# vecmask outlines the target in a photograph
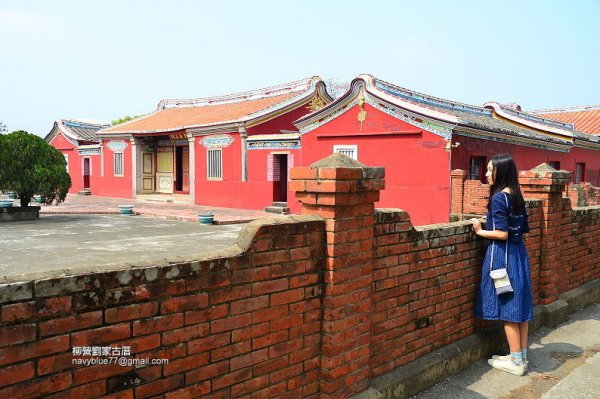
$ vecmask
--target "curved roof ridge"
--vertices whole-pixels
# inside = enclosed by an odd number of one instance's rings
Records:
[[[110,126],[110,123],[104,121],[88,119],[80,119],[70,118],[68,119],[60,119],[59,121],[65,124],[67,123],[87,126],[94,127],[105,127]]]
[[[506,118],[513,120],[517,118],[521,120],[521,122],[535,128],[542,128],[536,124],[544,125],[547,128],[559,129],[563,131],[557,133],[565,133],[565,131],[572,133],[575,129],[574,124],[560,122],[553,120],[540,117],[524,111],[519,111],[507,106],[494,102],[487,102],[483,106],[492,109]]]
[[[457,101],[450,100],[437,97],[402,87],[368,75],[369,76],[374,79],[377,88],[383,90],[392,95],[406,99],[412,99],[420,103],[432,103],[435,105],[457,110],[462,111],[469,111],[484,114],[488,114],[491,112],[484,107],[464,103]]]
[[[309,90],[314,80],[323,80],[318,76],[312,76],[307,78],[287,83],[249,91],[230,94],[227,95],[188,99],[164,99],[160,101],[157,107],[157,109],[187,107],[198,107],[238,102],[271,97],[288,94],[296,92],[303,92]]]

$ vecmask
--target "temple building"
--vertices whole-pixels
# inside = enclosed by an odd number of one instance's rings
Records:
[[[47,142],[59,150],[64,156],[67,163],[67,170],[72,180],[72,186],[69,192],[72,193],[91,194],[93,188],[99,188],[101,140],[96,133],[102,129],[106,128],[111,125],[103,122],[72,119],[62,119],[54,122],[52,129],[45,138]]]
[[[96,133],[100,140],[98,165],[90,170],[93,195],[129,198],[157,195],[184,197],[192,204],[215,206],[300,212],[300,205],[292,199],[288,189],[289,169],[295,166],[306,166],[334,152],[340,152],[369,166],[386,167],[386,188],[376,206],[400,208],[409,212],[414,224],[448,222],[452,207],[452,169],[467,170],[466,179],[485,181],[486,164],[495,153],[510,152],[521,170],[529,169],[543,163],[572,172],[576,182],[589,182],[596,186],[600,185],[600,137],[586,133],[567,121],[563,122],[524,112],[515,104],[505,105],[492,102],[477,106],[438,98],[394,85],[369,75],[359,75],[351,83],[347,92],[335,100],[327,93],[324,81],[316,77],[254,91],[210,98],[162,100],[155,111],[145,116],[116,126],[104,128]],[[74,181],[81,178],[72,174]]]

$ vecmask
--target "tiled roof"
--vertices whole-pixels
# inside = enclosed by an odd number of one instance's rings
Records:
[[[182,99],[162,100],[159,104],[157,110],[150,114],[134,120],[103,130],[100,134],[129,133],[143,133],[166,132],[184,129],[247,121],[283,107],[314,92],[316,84],[323,81],[317,77],[312,77],[307,79],[286,84],[253,91],[225,96],[194,99]]]
[[[55,122],[51,131],[45,138],[49,143],[59,131],[64,134],[67,138],[73,142],[83,142],[100,143],[100,139],[96,133],[101,129],[109,127],[111,124],[99,121],[93,121],[74,119],[63,119],[55,121]]]
[[[577,131],[596,135],[600,135],[600,105],[595,106],[589,106],[573,108],[531,111],[530,113],[541,117],[567,123],[572,123]]]
[[[476,106],[439,98],[407,89],[376,79],[375,84],[378,89],[400,100],[398,104],[402,107],[402,102],[408,102],[424,109],[447,114],[456,118],[453,124],[458,128],[465,127],[502,133],[512,136],[536,139],[547,142],[552,142],[558,144],[568,144],[572,135],[568,126],[560,126],[555,122],[536,117],[502,106],[502,111],[513,114],[515,118],[514,123],[494,116],[493,109],[486,107]],[[548,129],[552,128],[561,130],[565,137],[544,134],[535,130],[520,126],[527,118],[536,123],[547,126]]]

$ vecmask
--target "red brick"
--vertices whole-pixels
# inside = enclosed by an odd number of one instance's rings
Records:
[[[289,309],[288,305],[280,305],[282,306],[272,307],[266,309],[254,311],[252,314],[252,322],[255,323],[262,323],[262,322],[274,320],[281,317],[287,316],[289,313]]]
[[[236,342],[249,339],[267,334],[269,331],[269,322],[261,322],[263,323],[253,325],[243,328],[232,331],[232,342]]]
[[[106,343],[109,343],[127,338],[131,336],[131,329],[129,323],[124,323],[87,330],[72,334],[71,343],[72,346],[87,346]]]
[[[103,380],[109,377],[121,374],[125,374],[135,368],[135,366],[121,366],[117,364],[100,364],[80,368],[74,370],[74,380],[77,385],[80,385],[89,382],[99,380]],[[105,360],[109,358],[101,358]]]
[[[180,312],[202,308],[208,306],[209,301],[207,293],[200,293],[202,294],[190,295],[164,300],[161,304],[160,313],[164,314]]]
[[[36,358],[42,356],[65,351],[70,348],[68,335],[63,335],[34,342],[0,349],[0,366],[8,364],[15,363],[28,359]]]
[[[133,389],[128,389],[130,390],[125,390],[121,391],[98,398],[99,399],[133,399],[134,397],[134,393]]]
[[[290,303],[299,301],[304,299],[304,288],[297,288],[299,289],[290,290],[283,292],[279,293],[275,293],[271,295],[271,305],[276,306]]]
[[[196,368],[192,370],[185,374],[185,379],[187,383],[193,383],[201,381],[206,380],[219,376],[228,374],[229,368],[229,360],[225,360],[220,362],[210,364],[202,367]]]
[[[166,377],[159,380],[148,383],[135,388],[135,398],[140,399],[152,396],[169,391],[182,386],[184,383],[183,375],[174,375],[176,376]]]
[[[273,371],[281,369],[289,365],[289,361],[288,356],[284,356],[269,360],[253,366],[253,375],[257,376],[260,375],[267,374]]]
[[[190,341],[187,343],[188,353],[189,354],[208,351],[212,350],[212,349],[227,345],[231,342],[231,334],[228,332],[220,334],[212,334],[206,337]]]
[[[0,376],[0,387],[31,379],[34,375],[34,368],[32,362],[28,362],[8,367],[3,367]]]
[[[206,365],[209,361],[209,356],[208,352],[204,352],[199,354],[189,356],[172,361],[168,364],[163,367],[163,372],[165,376],[191,370],[192,369]]]
[[[26,342],[34,341],[36,337],[36,328],[35,324],[23,324],[21,325],[8,326],[0,328],[0,347],[6,346],[13,345]]]
[[[235,315],[252,311],[265,308],[269,306],[269,295],[262,295],[264,296],[253,297],[251,298],[233,302],[231,303],[230,308],[231,315]]]
[[[165,399],[191,399],[195,398],[204,397],[203,395],[208,394],[211,390],[210,382],[206,381],[198,384],[189,385],[185,387],[165,394]]]
[[[251,285],[243,285],[245,286],[226,287],[228,288],[220,289],[215,291],[210,294],[210,304],[216,304],[225,302],[229,302],[235,300],[245,298],[250,296],[251,292]]]
[[[232,330],[244,327],[251,323],[251,318],[250,314],[243,314],[237,316],[211,321],[211,333],[215,333]]]
[[[288,330],[283,330],[256,338],[252,339],[252,349],[255,350],[272,345],[276,343],[282,342],[288,339]]]
[[[200,323],[225,317],[229,311],[229,304],[220,304],[222,305],[213,306],[210,308],[201,310],[197,310],[185,312],[185,325]]]
[[[266,266],[264,267],[257,267],[249,269],[233,271],[231,280],[232,284],[246,283],[259,281],[266,280],[270,278],[270,267]]]
[[[236,355],[249,352],[251,349],[251,344],[249,340],[238,342],[212,350],[210,356],[212,361],[218,361],[223,359],[230,358]]]
[[[148,303],[136,304],[119,307],[111,308],[105,310],[105,319],[107,323],[112,323],[124,321],[133,320],[155,316],[158,311],[158,302],[150,302]]]
[[[30,398],[44,397],[48,394],[57,392],[66,389],[71,385],[72,381],[71,372],[65,372],[67,373],[58,374],[43,378],[38,378],[33,381],[28,381],[19,383],[0,390],[0,396],[8,398],[17,398],[21,399]]]
[[[248,367],[240,370],[232,370],[228,373],[219,377],[213,379],[212,382],[213,391],[215,391],[249,379],[252,377],[252,369]]]
[[[23,320],[35,318],[38,319],[63,313],[67,313],[71,312],[72,306],[72,296],[66,296],[64,297],[57,297],[28,302],[11,304],[2,306],[1,321],[4,322],[9,322],[17,320]]]
[[[37,368],[37,372],[39,376],[49,374],[68,369],[73,368],[72,359],[74,358],[72,352],[67,353],[55,355],[38,359]]]
[[[250,353],[232,358],[230,362],[230,367],[232,371],[251,366],[260,363],[269,359],[269,350],[267,348],[256,351]]]
[[[318,175],[318,168],[302,167],[295,167],[290,170],[290,179],[295,180],[303,180],[316,179]]]
[[[209,331],[209,323],[204,323],[200,324],[197,324],[174,330],[170,330],[162,333],[162,345],[170,345],[175,343],[184,342],[197,338],[199,338],[208,335]]]
[[[269,383],[269,378],[268,374],[263,376],[260,376],[249,380],[239,384],[237,384],[231,387],[231,395],[234,397],[238,397],[243,394],[259,389],[266,387]]]
[[[49,336],[98,326],[102,325],[102,311],[95,311],[86,313],[72,315],[67,317],[49,320],[45,322],[40,322],[40,337]]]
[[[135,336],[142,335],[174,329],[182,327],[184,318],[182,313],[175,313],[177,314],[156,317],[149,319],[138,320],[133,322],[133,335]]]
[[[278,250],[276,251],[272,251],[259,253],[251,255],[251,265],[256,266],[262,266],[270,264],[281,263],[285,262],[290,260],[290,256],[288,250]]]
[[[49,396],[45,396],[45,399],[60,399],[83,398],[92,398],[97,397],[106,393],[106,383],[103,381],[98,381],[93,383],[77,387],[60,392]]]

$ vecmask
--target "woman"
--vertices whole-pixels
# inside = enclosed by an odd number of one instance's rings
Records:
[[[481,223],[476,219],[470,220],[477,235],[490,240],[484,262],[475,311],[477,317],[488,320],[502,320],[511,355],[501,356],[493,356],[488,362],[492,367],[517,375],[522,375],[527,371],[528,323],[533,317],[533,308],[529,258],[521,235],[529,231],[525,203],[519,187],[516,165],[509,154],[500,154],[493,157],[488,164],[486,175],[490,188],[486,229],[482,229]],[[514,291],[497,295],[490,273],[491,269],[499,269],[507,267],[509,279]]]

